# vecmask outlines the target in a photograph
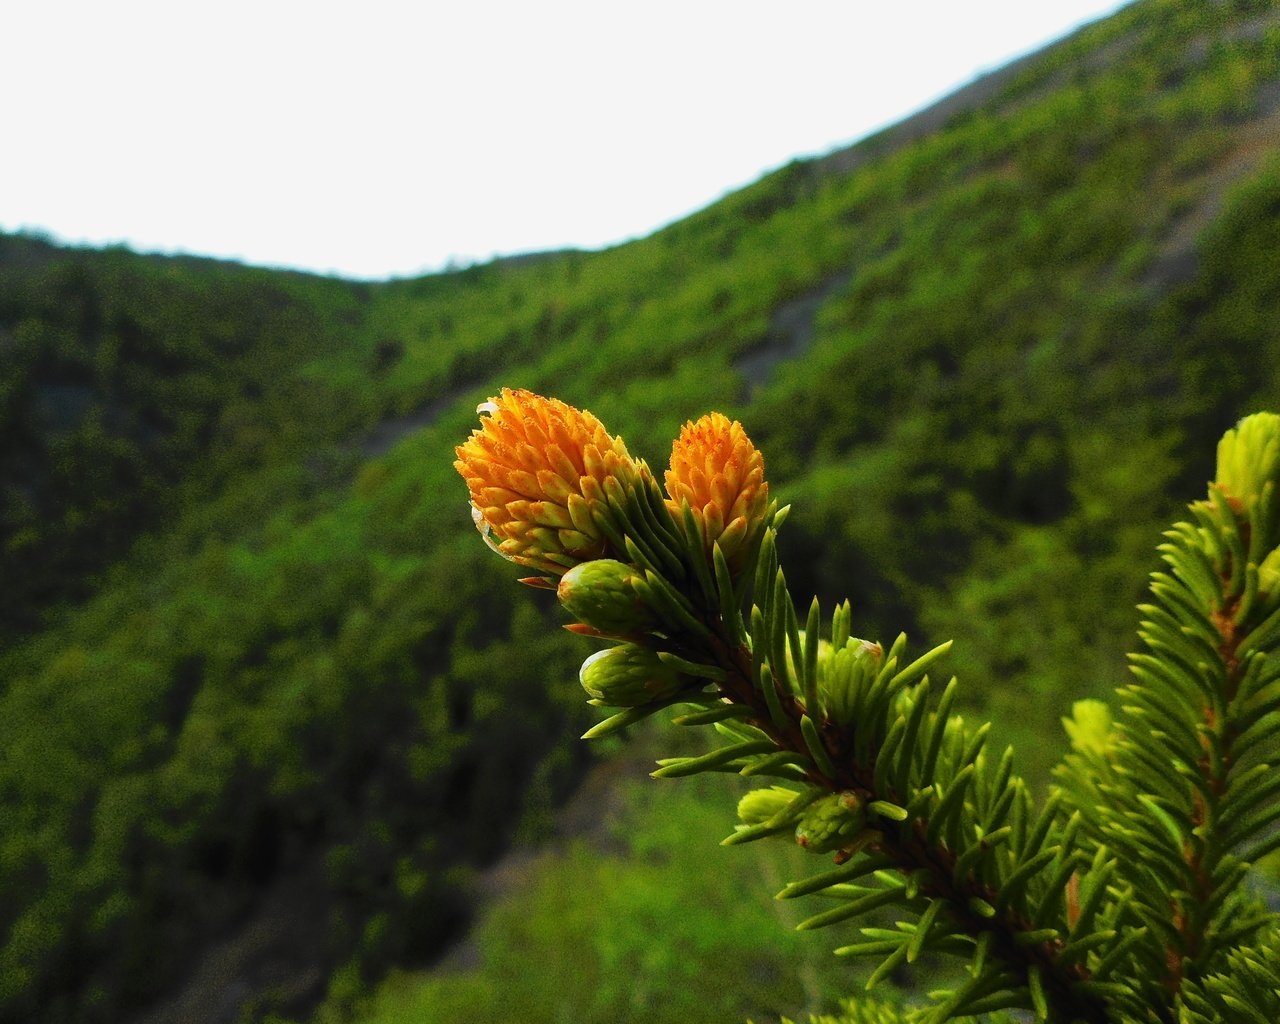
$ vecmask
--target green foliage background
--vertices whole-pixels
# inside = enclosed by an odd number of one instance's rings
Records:
[[[1269,5],[1143,0],[1008,75],[995,95],[919,138],[892,130],[834,158],[793,164],[652,237],[599,253],[550,253],[420,279],[365,285],[194,260],[60,249],[33,238],[0,237],[0,986],[0,1020],[113,1022],[162,995],[284,878],[316,877],[301,910],[313,941],[299,953],[357,990],[392,965],[428,960],[465,920],[474,873],[567,791],[583,766],[577,642],[556,634],[551,603],[530,601],[475,539],[451,460],[479,402],[501,384],[529,387],[592,409],[658,467],[682,421],[714,407],[741,419],[765,455],[774,490],[797,505],[782,540],[794,590],[853,600],[858,631],[909,628],[922,643],[956,637],[953,667],[1007,732],[1036,740],[1019,748],[1033,772],[1057,758],[1057,720],[1073,699],[1117,686],[1160,527],[1209,477],[1213,439],[1243,413],[1280,404],[1280,161],[1280,20]],[[303,1013],[314,992],[281,1007]],[[788,343],[804,357],[772,360]]]

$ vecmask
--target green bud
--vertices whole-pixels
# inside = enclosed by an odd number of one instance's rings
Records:
[[[859,797],[853,791],[843,791],[829,795],[809,805],[802,816],[796,830],[796,840],[799,845],[813,853],[824,853],[834,851],[850,844],[862,830],[866,821],[865,811]]]
[[[1280,484],[1280,415],[1272,413],[1258,413],[1242,419],[1235,429],[1227,431],[1218,445],[1216,482],[1224,488],[1228,495],[1241,501],[1246,507],[1256,501],[1268,480]]]
[[[658,621],[652,609],[640,598],[631,584],[631,579],[637,575],[633,567],[612,559],[598,559],[578,564],[564,573],[558,587],[558,598],[567,611],[579,621],[604,634],[619,635],[648,631],[657,627]]]
[[[820,651],[818,680],[829,715],[839,726],[851,725],[858,696],[880,671],[885,656],[880,644],[851,637],[843,649],[836,651],[823,663]]]
[[[1259,567],[1259,590],[1264,593],[1271,593],[1280,583],[1280,547],[1272,550],[1264,559]]]
[[[851,650],[855,659],[869,666],[872,672],[878,672],[884,659],[883,649],[879,643],[851,637],[847,644],[847,649]]]
[[[765,789],[754,790],[742,796],[737,808],[738,818],[747,825],[763,824],[787,807],[799,794],[795,791],[779,785]]]
[[[1237,511],[1246,515],[1255,534],[1251,540],[1251,559],[1260,561],[1280,544],[1280,414],[1258,413],[1243,418],[1235,429],[1227,431],[1218,445],[1216,480],[1212,487],[1218,488]]]
[[[819,681],[824,678],[833,653],[833,648],[831,642],[825,639],[820,639],[817,654],[817,673]],[[789,643],[786,648],[786,659],[793,678],[797,678],[796,666]],[[802,650],[806,640],[806,631],[802,629],[797,632]]]
[[[589,695],[608,705],[620,707],[636,707],[671,697],[689,683],[690,679],[658,658],[655,653],[632,644],[625,644],[600,651],[587,658],[580,669],[580,683]]]
[[[1102,701],[1091,699],[1075,701],[1072,709],[1074,717],[1061,719],[1074,750],[1081,753],[1105,756],[1114,744],[1113,721],[1109,706]]]

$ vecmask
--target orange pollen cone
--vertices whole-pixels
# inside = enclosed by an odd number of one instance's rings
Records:
[[[603,500],[605,482],[610,476],[629,486],[639,473],[621,438],[611,436],[596,417],[556,399],[549,399],[525,390],[506,389],[479,407],[481,426],[457,449],[455,466],[468,485],[474,521],[490,547],[513,562],[559,576],[580,562],[604,557],[609,546],[592,513],[595,503]]]
[[[679,522],[682,517],[682,506],[686,502],[700,524],[708,545],[717,540],[731,567],[736,566],[761,530],[768,503],[768,485],[764,478],[763,457],[747,436],[741,424],[718,413],[710,413],[697,421],[686,423],[673,446],[670,464],[665,476],[669,507]]]

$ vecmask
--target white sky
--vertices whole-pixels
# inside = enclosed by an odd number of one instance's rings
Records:
[[[502,254],[572,246],[595,247],[647,234],[798,156],[825,152],[886,125],[1011,58],[1123,5],[1119,0],[652,0],[624,4],[602,0],[364,0],[346,3],[270,1],[13,0],[0,8],[0,229],[40,229],[70,241],[123,242],[143,251],[183,251],[369,278],[400,276]]]

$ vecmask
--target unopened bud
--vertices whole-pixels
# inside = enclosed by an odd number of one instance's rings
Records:
[[[1257,413],[1241,420],[1234,429],[1228,430],[1219,443],[1218,450],[1216,481],[1227,493],[1247,507],[1257,500],[1268,482],[1276,483],[1280,477],[1280,415],[1272,413]]]
[[[1105,757],[1113,746],[1117,738],[1114,731],[1112,714],[1107,704],[1099,700],[1087,699],[1073,703],[1073,716],[1062,720],[1074,750],[1084,754]]]
[[[1259,591],[1265,594],[1271,593],[1280,583],[1280,548],[1275,548],[1266,556],[1259,567]]]
[[[846,726],[851,723],[861,694],[879,672],[884,658],[882,647],[877,643],[850,637],[843,649],[833,652],[825,662],[820,658],[818,683],[823,693],[828,714],[839,725]]]
[[[558,586],[558,597],[565,609],[579,621],[602,633],[620,635],[652,630],[659,624],[654,612],[638,595],[629,581],[637,574],[633,567],[612,559],[598,559],[579,564],[564,574]]]
[[[1219,490],[1235,510],[1247,517],[1251,531],[1257,531],[1249,546],[1254,559],[1280,546],[1280,415],[1272,413],[1256,413],[1241,420],[1235,429],[1227,431],[1218,445],[1216,480],[1209,488]]]
[[[879,643],[855,638],[851,638],[848,642],[847,647],[853,650],[855,659],[860,661],[866,658],[869,667],[878,672],[883,660],[883,649]]]
[[[851,791],[842,791],[822,798],[809,806],[802,816],[796,830],[796,842],[810,852],[823,853],[834,851],[850,844],[862,830],[866,820],[865,811],[858,795]]]
[[[737,812],[741,821],[748,825],[761,824],[771,819],[794,801],[798,794],[792,790],[779,785],[765,789],[753,790],[744,795],[738,803]]]
[[[580,669],[580,682],[588,694],[608,705],[620,707],[635,707],[665,699],[679,692],[690,680],[679,672],[662,661],[652,651],[630,644],[624,644],[599,651],[587,658]]]
[[[825,678],[833,653],[833,648],[831,642],[825,639],[819,639],[816,667],[819,684]],[[797,668],[791,647],[788,643],[785,653],[787,665],[793,679],[798,677]],[[807,634],[805,630],[799,630],[799,637],[801,649],[805,647]]]

